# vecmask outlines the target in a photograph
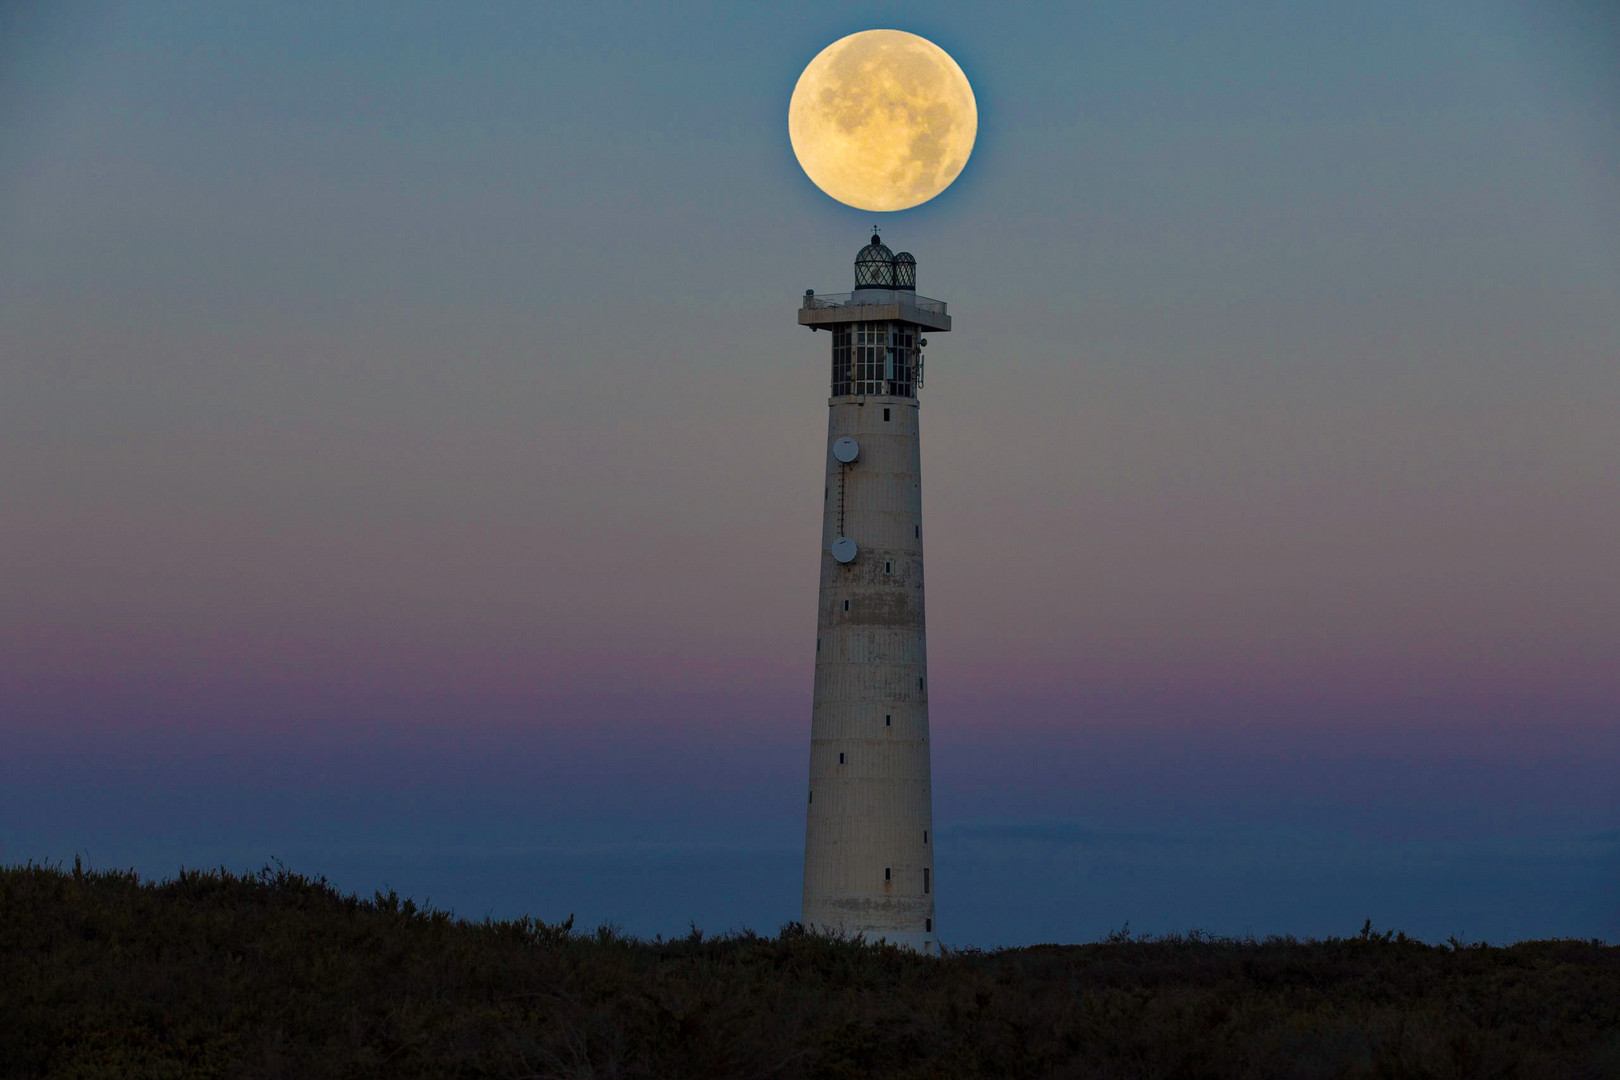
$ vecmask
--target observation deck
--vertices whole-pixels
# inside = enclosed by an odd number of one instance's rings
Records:
[[[807,291],[798,314],[798,324],[815,329],[848,323],[897,321],[909,323],[937,332],[947,332],[952,328],[946,302],[917,295],[909,289],[866,287],[850,293],[816,294]]]

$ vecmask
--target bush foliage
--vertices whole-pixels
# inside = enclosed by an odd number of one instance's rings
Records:
[[[0,1073],[44,1077],[646,1077],[921,1078],[988,1077],[1187,1078],[1620,1077],[1620,949],[1597,942],[1541,941],[1504,947],[1434,946],[1364,926],[1359,936],[1321,941],[1224,939],[1195,934],[1145,939],[1121,932],[1098,944],[952,952],[935,960],[880,946],[807,935],[791,924],[774,938],[748,933],[641,942],[608,927],[588,932],[532,919],[467,921],[386,893],[364,900],[276,866],[253,874],[187,871],[166,882],[143,882],[133,873],[29,865],[0,869]]]

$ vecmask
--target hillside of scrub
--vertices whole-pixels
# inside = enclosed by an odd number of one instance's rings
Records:
[[[1577,941],[1528,942],[1506,947],[1434,946],[1364,927],[1358,936],[1320,941],[1218,939],[1196,935],[950,954],[931,960],[884,947],[806,935],[790,924],[776,937],[742,934],[646,941],[531,919],[468,921],[386,894],[363,899],[278,867],[251,874],[189,871],[157,883],[124,873],[30,865],[0,868],[0,1074],[9,1077],[322,1077],[911,1078],[1002,1077],[1149,1078],[1620,1078],[1620,947]]]

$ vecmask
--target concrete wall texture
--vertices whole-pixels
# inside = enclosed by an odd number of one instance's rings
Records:
[[[938,952],[934,916],[931,799],[918,413],[915,397],[849,396],[830,399],[802,916],[806,928],[882,939],[926,953]],[[858,460],[845,466],[834,457],[831,445],[842,436],[854,437],[860,448]],[[846,565],[833,559],[832,544],[841,534],[857,542],[859,554]]]

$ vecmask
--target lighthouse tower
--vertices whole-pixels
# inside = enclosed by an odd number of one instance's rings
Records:
[[[909,253],[894,254],[874,235],[855,260],[855,290],[848,294],[805,294],[798,322],[831,335],[831,372],[802,914],[807,929],[880,939],[925,953],[936,953],[918,411],[918,391],[922,384],[924,333],[951,329],[945,303],[916,295],[916,261]]]

